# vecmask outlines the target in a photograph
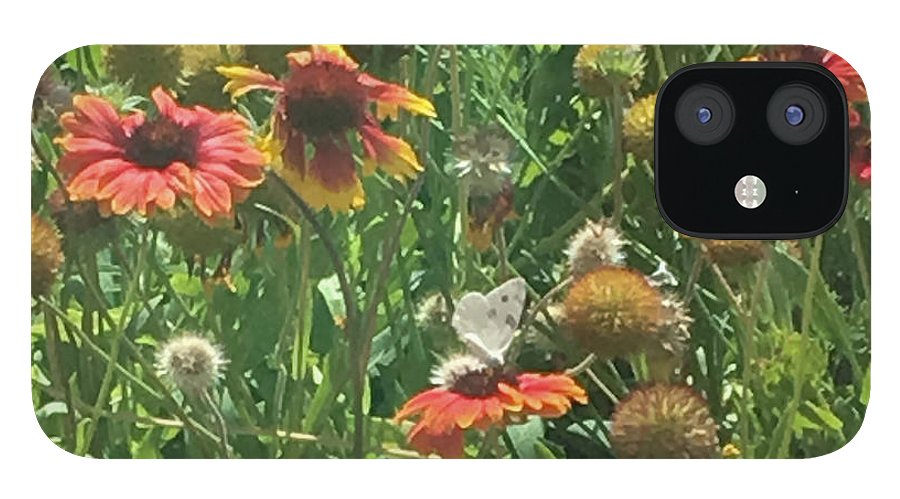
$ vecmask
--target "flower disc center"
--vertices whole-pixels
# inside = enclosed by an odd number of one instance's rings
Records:
[[[513,386],[517,384],[517,380],[514,373],[510,370],[506,368],[497,368],[489,367],[476,371],[468,372],[457,377],[450,388],[450,390],[467,396],[478,397],[483,397],[491,395],[498,391],[497,385],[502,382]]]
[[[126,148],[126,155],[128,159],[144,167],[159,168],[165,168],[174,162],[182,162],[190,166],[194,164],[196,157],[196,132],[180,125],[164,117],[146,121],[134,131]]]
[[[355,101],[351,96],[327,95],[311,92],[301,97],[289,99],[287,103],[287,117],[292,127],[312,137],[341,133],[362,125],[364,114],[364,103]]]

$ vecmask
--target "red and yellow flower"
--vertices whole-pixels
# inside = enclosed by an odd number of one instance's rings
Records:
[[[423,455],[434,453],[447,458],[464,457],[463,432],[471,428],[482,430],[524,422],[527,416],[533,415],[550,418],[564,415],[571,409],[573,400],[582,404],[587,403],[587,394],[571,377],[561,374],[515,373],[503,367],[491,367],[470,356],[460,356],[449,360],[437,369],[433,380],[438,386],[420,393],[408,401],[394,417],[398,421],[413,418],[419,418],[408,435],[409,444]]]
[[[65,134],[56,140],[65,151],[57,166],[65,180],[71,201],[96,201],[103,216],[123,215],[134,210],[143,215],[151,215],[156,208],[171,209],[178,199],[190,200],[201,217],[208,221],[232,216],[234,205],[244,200],[251,189],[263,182],[264,156],[248,142],[250,131],[247,121],[235,113],[217,113],[203,107],[184,108],[178,105],[165,89],[158,87],[150,93],[158,112],[151,116],[139,111],[121,117],[110,102],[96,96],[80,95],[73,98],[74,111],[63,114],[60,119]]]
[[[411,146],[403,140],[385,133],[370,110],[372,104],[376,104],[378,117],[396,116],[399,108],[431,117],[436,116],[433,105],[402,86],[381,81],[359,70],[358,64],[339,46],[314,45],[310,49],[287,53],[288,71],[281,79],[257,69],[238,66],[219,67],[218,71],[230,80],[224,88],[235,98],[253,90],[263,89],[275,92],[277,97],[273,115],[272,132],[265,142],[273,166],[290,186],[316,210],[327,206],[334,211],[344,211],[361,207],[365,201],[365,194],[357,173],[350,142],[351,134],[359,138],[364,152],[363,173],[369,176],[378,168],[400,180],[414,177],[422,168]],[[308,159],[307,150],[309,144],[314,151]]]

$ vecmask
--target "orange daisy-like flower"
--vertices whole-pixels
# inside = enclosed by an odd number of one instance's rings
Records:
[[[402,86],[381,81],[359,70],[358,64],[349,57],[340,46],[313,45],[310,49],[287,53],[288,73],[281,79],[256,69],[237,66],[216,68],[229,80],[224,89],[235,98],[252,90],[263,89],[275,92],[277,96],[273,119],[273,132],[267,142],[273,165],[289,185],[308,203],[317,210],[327,206],[335,211],[344,211],[364,205],[365,195],[354,163],[349,137],[355,133],[361,140],[364,152],[363,173],[369,175],[378,168],[401,180],[414,177],[422,168],[411,146],[402,139],[385,134],[370,110],[371,104],[376,104],[378,116],[396,116],[399,107],[431,117],[436,116],[433,105]],[[313,145],[314,153],[307,159],[307,144]]]
[[[449,458],[463,458],[463,432],[471,427],[480,430],[523,422],[527,416],[560,417],[571,409],[573,400],[582,404],[587,402],[587,394],[571,377],[560,374],[514,373],[505,368],[488,366],[473,356],[460,356],[449,360],[437,369],[432,381],[440,386],[419,393],[408,401],[395,416],[396,421],[417,417],[418,420],[408,435],[409,444],[423,455],[433,453]]]
[[[63,114],[59,120],[65,132],[57,141],[65,151],[56,166],[66,180],[66,188],[72,201],[96,201],[103,216],[122,215],[134,210],[143,215],[152,214],[156,208],[171,209],[178,198],[189,199],[202,217],[209,222],[218,218],[232,216],[234,204],[243,201],[251,189],[263,181],[264,156],[248,142],[250,131],[246,120],[234,113],[217,113],[202,107],[185,108],[179,106],[164,88],[158,87],[150,94],[158,112],[151,117],[139,111],[122,117],[106,99],[88,95],[74,97],[74,111]]]

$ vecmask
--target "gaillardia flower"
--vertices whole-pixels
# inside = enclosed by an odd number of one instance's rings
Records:
[[[611,419],[610,441],[616,456],[620,458],[713,458],[719,456],[717,426],[710,414],[706,401],[690,387],[683,385],[654,385],[633,391],[617,405]]]
[[[625,357],[642,353],[647,355],[648,360],[681,356],[689,337],[688,327],[691,321],[680,301],[663,293],[642,274],[634,269],[618,266],[600,266],[580,277],[570,288],[564,303],[562,323],[578,344],[602,358]]]
[[[572,378],[561,374],[514,373],[510,368],[489,366],[473,356],[463,355],[448,360],[434,371],[432,382],[438,386],[420,393],[408,401],[395,416],[396,421],[417,417],[417,421],[408,435],[410,445],[422,454],[436,453],[444,457],[459,458],[464,456],[463,432],[471,428],[482,430],[524,422],[527,416],[556,417],[564,415],[571,409],[573,400],[582,404],[587,403],[587,394]]]
[[[202,336],[188,333],[171,339],[160,348],[156,356],[156,365],[160,375],[167,377],[183,392],[198,395],[212,387],[223,374],[223,370],[228,362],[221,348]]]
[[[65,151],[57,166],[66,181],[67,190],[72,201],[96,200],[102,214],[122,215],[134,210],[143,215],[151,215],[156,208],[171,209],[179,198],[190,200],[200,216],[207,220],[232,216],[234,204],[243,201],[250,189],[262,183],[264,156],[247,142],[250,132],[247,121],[236,113],[216,113],[204,107],[185,108],[178,105],[167,91],[158,86],[151,95],[158,111],[151,116],[139,111],[121,117],[109,102],[99,97],[80,95],[74,98],[74,111],[62,115],[60,119],[65,134],[57,140]]]
[[[345,211],[363,206],[365,195],[355,167],[349,135],[358,135],[364,149],[363,174],[370,175],[378,168],[400,180],[414,177],[422,168],[411,146],[402,139],[385,134],[370,110],[372,104],[376,104],[378,116],[395,115],[399,107],[428,116],[436,116],[431,103],[399,85],[383,82],[359,70],[358,64],[347,55],[341,47],[314,45],[310,49],[287,53],[288,72],[280,79],[256,69],[238,66],[218,67],[219,72],[230,80],[224,88],[235,98],[255,89],[271,90],[277,94],[271,135],[266,143],[273,166],[290,186],[316,210],[327,206],[334,211]],[[315,150],[307,159],[307,144]]]
[[[37,297],[48,293],[62,264],[64,259],[61,247],[61,242],[59,233],[53,224],[37,214],[32,214],[31,221],[31,279],[32,295]]]
[[[598,267],[606,265],[615,266],[620,265],[625,261],[625,256],[622,250],[624,243],[621,233],[609,223],[609,220],[600,220],[595,222],[589,221],[571,238],[567,250],[570,271],[577,279]]]

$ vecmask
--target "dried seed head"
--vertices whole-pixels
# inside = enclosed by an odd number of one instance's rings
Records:
[[[636,270],[624,267],[604,266],[595,269],[575,281],[563,303],[564,307],[562,323],[566,330],[578,344],[602,358],[625,357],[642,353],[655,357],[663,355],[676,356],[681,354],[687,339],[690,320],[680,302],[666,295],[650,283],[646,277]]]
[[[713,458],[719,456],[717,429],[717,424],[712,418],[706,401],[690,387],[682,385],[655,385],[633,391],[617,405],[613,414],[610,438],[614,452],[620,458]]]
[[[624,93],[635,89],[643,77],[646,64],[644,53],[641,47],[636,45],[584,45],[579,51],[574,62],[574,73],[584,94],[594,97],[606,97],[612,94],[614,88]]]
[[[609,220],[589,221],[571,239],[567,251],[571,273],[574,277],[579,278],[594,269],[601,266],[618,266],[624,262],[625,256],[622,250],[624,243],[620,232],[609,224]]]
[[[653,93],[637,100],[623,115],[623,133],[626,150],[634,154],[636,159],[652,161],[654,156],[654,117],[657,94]]]
[[[32,214],[31,221],[31,288],[32,296],[46,295],[50,290],[64,259],[61,247],[61,239],[58,231],[52,222],[48,221],[37,214]]]
[[[453,153],[456,160],[453,169],[461,181],[468,182],[471,196],[493,198],[506,188],[514,174],[512,161],[513,142],[506,132],[497,125],[492,124],[481,127],[473,128],[466,132],[454,137]]]
[[[155,87],[161,85],[167,88],[177,88],[179,76],[182,70],[181,46],[175,45],[112,45],[104,47],[108,73],[122,83],[131,81],[133,94],[146,95]]]
[[[193,394],[199,394],[213,387],[217,381],[222,375],[227,361],[221,348],[205,338],[196,334],[188,333],[171,339],[162,346],[157,353],[156,364],[160,374],[168,378],[183,392]]]

